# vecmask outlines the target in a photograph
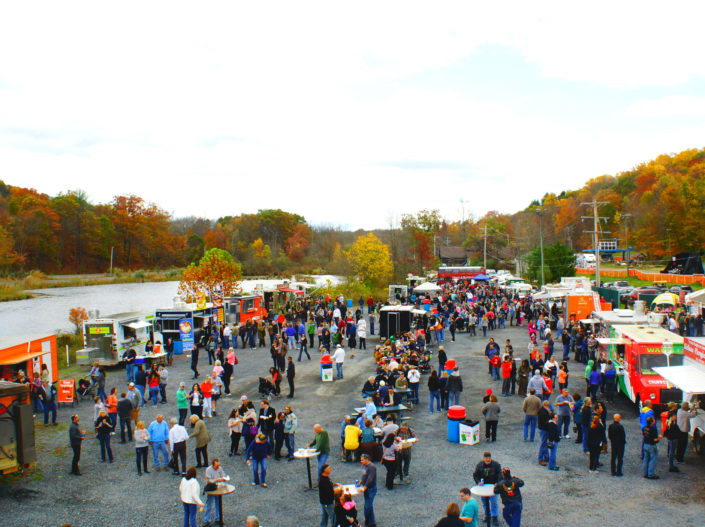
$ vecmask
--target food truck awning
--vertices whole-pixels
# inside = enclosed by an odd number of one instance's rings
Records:
[[[597,324],[601,322],[601,320],[597,319],[590,318],[586,318],[579,321],[582,324]]]
[[[0,365],[6,365],[17,364],[22,363],[40,356],[48,352],[45,351],[40,351],[28,353],[25,351],[10,350],[0,353]]]
[[[698,394],[705,393],[705,371],[696,367],[687,365],[682,366],[660,367],[654,367],[653,370],[664,378],[668,382],[676,386],[684,392],[692,394]]]
[[[129,323],[124,326],[129,327],[136,330],[139,329],[149,327],[151,326],[151,324],[145,321],[138,321],[136,322]]]

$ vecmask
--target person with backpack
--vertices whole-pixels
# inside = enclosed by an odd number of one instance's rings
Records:
[[[502,471],[502,479],[495,485],[494,489],[495,495],[501,496],[503,507],[503,516],[509,527],[520,527],[521,523],[522,503],[522,497],[519,489],[524,485],[524,481],[511,475],[510,469],[505,467]]]
[[[49,414],[51,414],[52,425],[57,426],[57,390],[54,384],[47,382],[43,382],[38,395],[44,410],[44,426],[48,425],[49,419]]]

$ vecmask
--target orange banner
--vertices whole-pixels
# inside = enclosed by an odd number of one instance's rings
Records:
[[[73,403],[74,399],[75,380],[58,380],[58,403]]]

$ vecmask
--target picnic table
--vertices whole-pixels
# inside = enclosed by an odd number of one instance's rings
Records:
[[[404,411],[409,409],[406,405],[402,404],[397,405],[381,406],[376,406],[376,410],[378,415],[383,416],[390,413]],[[357,407],[353,411],[358,415],[362,415],[365,411],[365,407]]]

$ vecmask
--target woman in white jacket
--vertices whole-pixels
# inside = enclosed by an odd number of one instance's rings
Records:
[[[197,468],[192,466],[187,470],[186,475],[181,481],[179,489],[180,495],[184,510],[184,527],[197,527],[196,517],[197,513],[197,506],[199,506],[201,513],[204,509],[204,505],[200,498],[200,485],[197,479]]]
[[[364,318],[362,317],[358,320],[357,331],[357,335],[359,342],[359,349],[366,349],[367,324]]]

